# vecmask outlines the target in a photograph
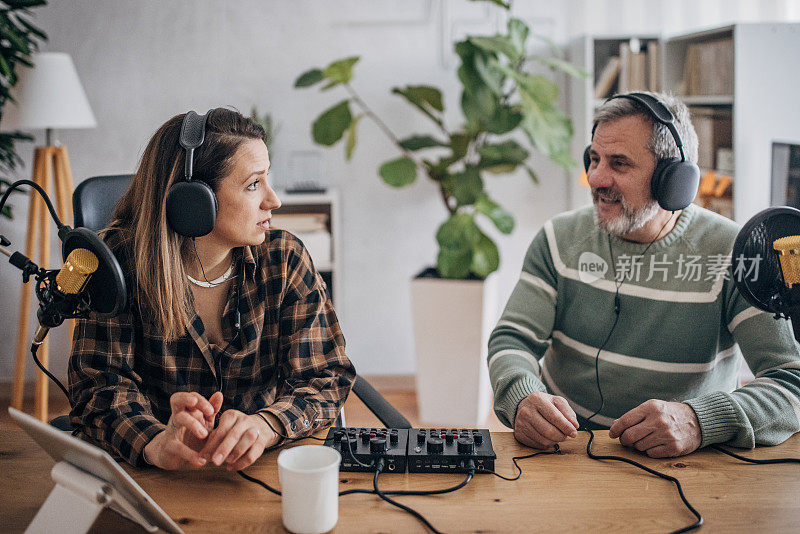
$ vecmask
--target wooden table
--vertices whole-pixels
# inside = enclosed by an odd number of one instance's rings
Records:
[[[447,532],[571,532],[576,531],[667,532],[691,524],[695,519],[680,501],[675,485],[621,462],[600,462],[589,459],[585,451],[588,435],[580,432],[579,437],[562,445],[562,454],[541,456],[519,461],[525,473],[513,483],[486,474],[478,475],[463,489],[446,495],[397,497],[399,501],[419,511],[440,530]],[[593,453],[623,455],[679,478],[688,498],[706,520],[699,532],[800,532],[800,464],[749,465],[710,449],[676,459],[654,460],[621,446],[604,432],[597,432]],[[126,468],[134,478],[186,532],[282,532],[280,498],[228,471],[214,467],[192,472],[165,472],[153,469]],[[0,532],[22,532],[54,486],[48,473],[54,462],[23,432],[15,428],[3,436],[0,449]],[[340,517],[334,533],[380,532],[425,532],[423,526],[414,518],[371,495],[356,494],[340,497]],[[389,474],[380,476],[380,489],[434,489],[454,485],[463,480],[463,475]],[[512,457],[533,452],[517,443],[510,432],[492,433],[493,444],[498,456],[496,470],[506,476],[514,473]],[[753,458],[800,457],[800,434],[781,445],[742,452]],[[275,451],[245,471],[278,488]],[[108,511],[102,514],[95,525],[97,531],[140,531],[137,526]],[[340,488],[371,488],[371,475],[362,473],[340,473]]]

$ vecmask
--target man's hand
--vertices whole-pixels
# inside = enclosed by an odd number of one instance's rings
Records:
[[[614,422],[610,428],[609,434],[612,439],[619,437],[621,445],[632,446],[654,458],[673,457],[691,453],[700,446],[702,438],[698,420],[694,411],[688,404],[651,399],[626,413]]]
[[[266,448],[278,442],[280,438],[258,415],[248,415],[232,408],[223,413],[220,417],[218,426],[212,431],[200,453],[200,457],[219,466],[224,462],[228,464],[227,470],[231,471],[243,469],[255,462],[263,453]],[[264,413],[272,426],[278,431],[283,428],[281,423],[273,414]]]
[[[514,432],[515,438],[523,444],[534,448],[545,449],[552,447],[557,443],[577,436],[577,429],[579,425],[575,413],[564,398],[541,392],[534,392],[520,402],[517,409]]]
[[[213,427],[216,414],[222,405],[222,394],[218,392],[212,395],[208,400],[198,393],[178,392],[169,397],[172,413],[164,431],[156,435],[144,448],[145,459],[160,468],[170,470],[187,468],[200,468],[208,462],[198,454]]]

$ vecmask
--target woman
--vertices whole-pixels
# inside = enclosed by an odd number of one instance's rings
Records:
[[[299,437],[317,431],[335,420],[354,380],[355,370],[345,354],[345,342],[324,284],[302,243],[288,232],[270,229],[271,212],[282,205],[266,181],[270,165],[262,127],[236,112],[219,107],[209,112],[199,127],[206,137],[193,152],[181,148],[181,128],[192,118],[181,114],[164,123],[149,141],[131,185],[118,204],[111,223],[102,235],[120,260],[128,285],[130,308],[116,318],[102,319],[92,316],[77,323],[69,369],[72,425],[87,437],[136,466],[151,464],[166,469],[195,468],[211,463],[237,470],[247,467],[282,436]],[[216,197],[216,220],[210,233],[194,239],[181,234],[171,211],[167,217],[167,198],[173,184],[183,181],[185,170],[192,180],[208,184]],[[191,217],[196,206],[177,206]]]

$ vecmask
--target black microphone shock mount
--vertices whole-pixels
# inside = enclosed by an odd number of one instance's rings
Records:
[[[58,326],[68,319],[86,317],[90,311],[91,304],[89,292],[83,292],[77,295],[64,295],[62,299],[55,299],[56,287],[55,278],[61,269],[48,269],[40,267],[29,258],[20,252],[11,252],[6,249],[12,243],[4,236],[0,234],[0,252],[9,257],[9,262],[22,271],[23,283],[27,284],[32,276],[35,278],[35,290],[39,306],[37,313],[38,320],[44,328],[53,328]],[[13,189],[23,185],[28,185],[35,189],[42,197],[48,209],[58,228],[58,235],[62,243],[73,228],[63,224],[57,215],[48,196],[37,183],[27,180],[19,180],[11,185],[0,200],[0,210],[4,205],[6,200]],[[37,332],[37,338],[41,335]]]
[[[36,183],[30,180],[19,180],[11,184],[0,199],[0,211],[13,190],[26,185],[37,191],[44,201],[58,229],[58,236],[62,243],[62,260],[66,260],[72,251],[79,248],[85,248],[99,260],[100,268],[92,274],[87,287],[75,294],[61,292],[56,277],[61,270],[40,267],[22,253],[9,251],[10,240],[0,234],[0,252],[9,257],[9,262],[22,271],[23,282],[27,284],[32,276],[35,280],[35,291],[39,305],[37,316],[40,326],[35,333],[31,347],[31,351],[35,364],[70,398],[66,389],[38,360],[36,353],[50,328],[58,327],[64,320],[87,317],[92,310],[103,316],[117,315],[126,306],[126,290],[124,277],[119,264],[103,241],[93,232],[85,228],[73,229],[60,220],[46,192]]]

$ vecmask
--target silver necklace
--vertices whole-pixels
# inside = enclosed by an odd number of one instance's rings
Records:
[[[187,274],[189,281],[200,287],[209,288],[214,287],[223,283],[229,280],[233,274],[234,268],[233,262],[232,261],[228,270],[219,277],[211,281],[199,280],[196,279]]]

